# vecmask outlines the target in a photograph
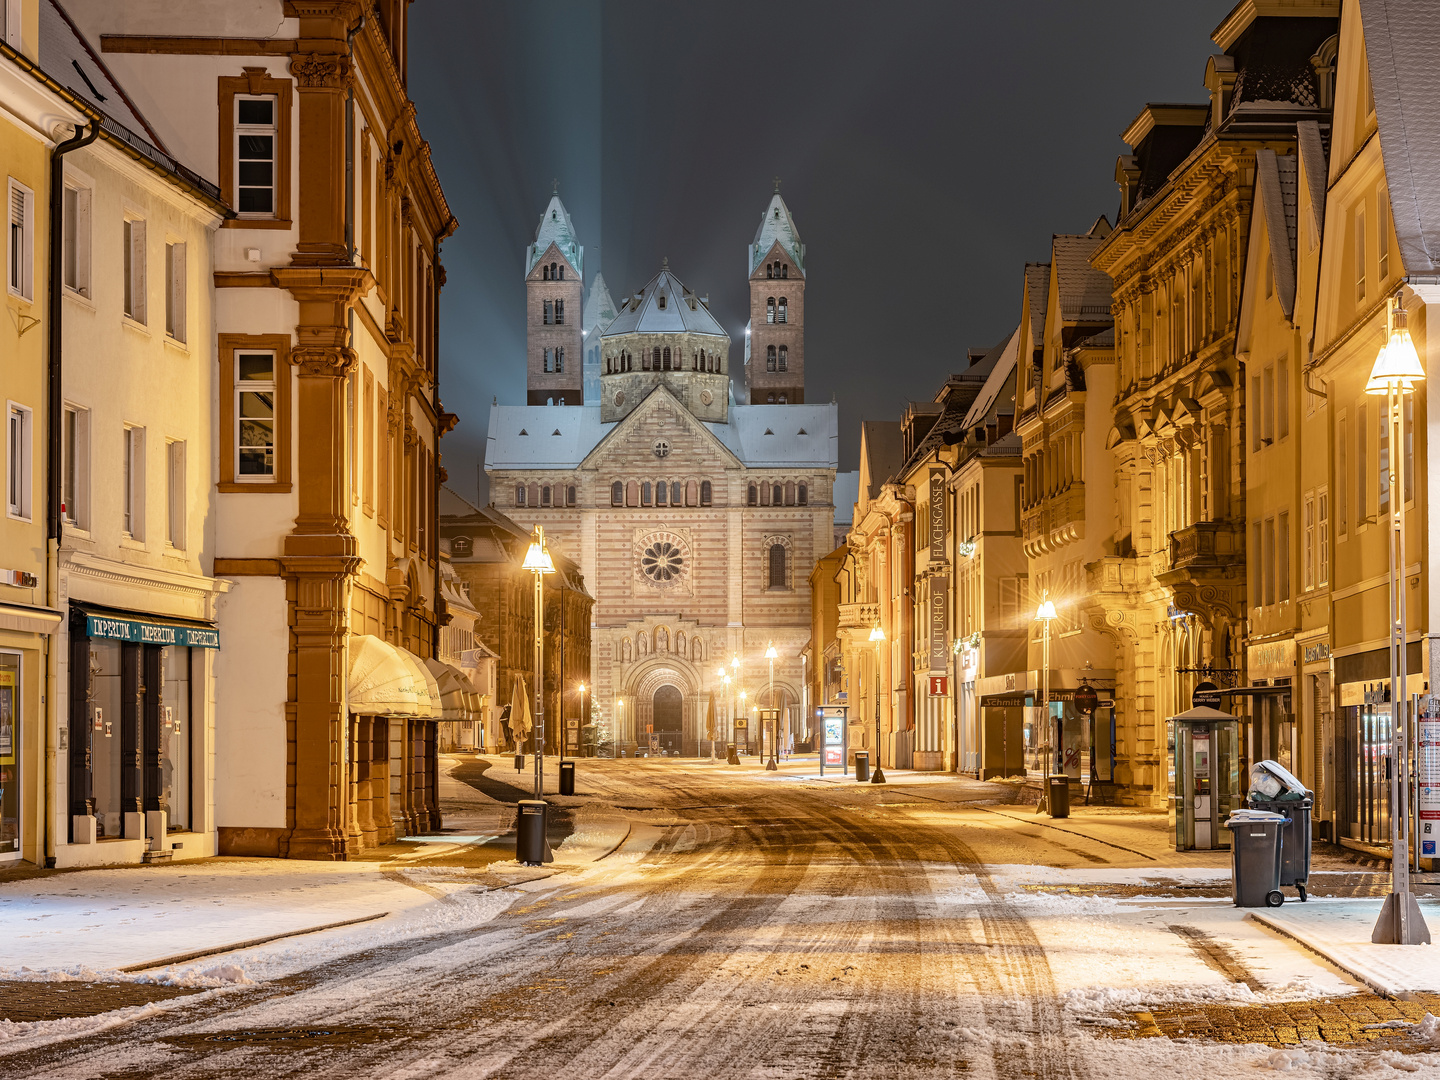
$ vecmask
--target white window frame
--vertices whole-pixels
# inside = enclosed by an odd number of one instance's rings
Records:
[[[122,480],[122,531],[125,536],[138,543],[143,543],[145,530],[145,427],[126,424],[123,431]]]
[[[1365,209],[1362,204],[1356,211],[1354,221],[1355,265],[1355,301],[1357,305],[1365,301],[1367,294],[1367,280],[1366,221]]]
[[[13,178],[8,179],[6,210],[6,277],[7,293],[28,301],[34,300],[34,230],[35,208],[34,191]],[[18,215],[22,220],[16,221]]]
[[[0,8],[0,15],[3,15],[3,31],[5,43],[18,51],[23,51],[23,0],[4,0],[3,8]]]
[[[91,299],[91,211],[93,192],[92,187],[67,174],[64,185],[62,212],[63,218],[62,237],[62,283],[67,294]],[[72,199],[74,208],[73,221],[71,213]]]
[[[90,454],[91,412],[87,407],[65,402],[62,414],[62,478],[61,483],[62,519],[69,528],[88,532],[90,523]]]
[[[165,247],[166,255],[166,293],[165,330],[167,337],[179,344],[186,343],[187,302],[186,245],[183,241],[167,239]]]
[[[1321,487],[1316,490],[1317,562],[1317,587],[1327,587],[1329,583],[1331,554],[1330,543],[1330,494],[1327,487]]]
[[[237,209],[237,217],[244,219],[273,219],[277,218],[280,193],[280,133],[279,118],[280,102],[277,94],[237,94],[233,98],[234,139],[231,149],[234,168],[234,192],[228,193]],[[243,135],[268,135],[272,138],[271,179],[272,205],[270,211],[239,211],[240,202],[241,174],[240,141]],[[266,100],[272,103],[272,123],[268,125],[242,124],[240,120],[240,102]],[[256,187],[259,185],[243,185],[247,187]]]
[[[146,262],[146,222],[142,216],[126,212],[123,219],[122,231],[123,255],[123,278],[122,311],[125,318],[141,326],[147,325],[146,289],[147,285]]]
[[[13,401],[7,401],[6,459],[7,517],[28,522],[32,518],[33,492],[33,409]]]
[[[176,551],[184,551],[186,547],[187,504],[186,493],[186,444],[184,440],[166,439],[167,495],[167,547]]]
[[[1302,590],[1308,592],[1315,589],[1318,546],[1315,491],[1305,492],[1302,505]]]
[[[233,352],[232,362],[233,399],[231,404],[234,418],[233,443],[229,451],[233,456],[233,475],[235,482],[268,484],[276,482],[278,457],[282,449],[279,443],[280,427],[279,357],[274,349],[236,347]],[[272,421],[271,466],[269,473],[246,473],[242,472],[243,423],[242,398],[245,393],[267,394],[271,396]],[[246,381],[241,379],[239,367],[243,357],[261,355],[270,357],[272,377],[270,381]]]

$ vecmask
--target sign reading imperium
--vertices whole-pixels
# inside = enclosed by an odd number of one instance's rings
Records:
[[[929,558],[934,562],[942,562],[945,557],[945,469],[932,468],[929,473]]]
[[[945,588],[945,578],[939,574],[931,577],[929,596],[929,610],[930,670],[932,674],[946,674],[949,655],[948,617],[948,594]]]

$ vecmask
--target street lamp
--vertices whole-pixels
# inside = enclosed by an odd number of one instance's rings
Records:
[[[778,735],[778,712],[776,711],[773,681],[774,661],[778,654],[772,642],[767,645],[765,656],[769,662],[769,710],[771,714],[770,756],[766,766],[766,771],[777,771],[778,767],[776,759],[776,742]]]
[[[534,694],[536,715],[532,727],[532,747],[535,759],[535,780],[534,799],[541,800],[543,791],[543,743],[538,736],[543,730],[543,716],[544,712],[542,692],[543,666],[543,618],[542,595],[544,575],[556,572],[546,543],[542,526],[536,525],[532,534],[532,540],[521,567],[534,574]]]
[[[874,686],[875,708],[875,761],[871,776],[871,784],[882,784],[886,782],[881,763],[880,669],[881,661],[881,645],[886,639],[882,628],[878,623],[872,628],[869,639],[875,645],[875,671]]]
[[[587,717],[585,710],[585,700],[586,688],[583,682],[578,685],[578,690],[580,697],[580,722],[582,730],[586,723]],[[562,730],[561,735],[561,761],[563,764],[566,737],[566,733]],[[562,726],[563,724],[563,714],[562,716]]]
[[[741,688],[738,692],[737,716],[744,715],[747,719],[747,730],[746,751],[748,756],[749,751],[750,733],[750,728],[748,724],[748,713],[746,703],[746,692]]]
[[[1426,376],[1407,327],[1407,314],[1398,297],[1392,297],[1388,305],[1389,336],[1376,358],[1365,393],[1386,396],[1386,420],[1389,450],[1381,478],[1389,483],[1389,636],[1391,732],[1391,791],[1392,885],[1371,936],[1374,943],[1411,944],[1430,943],[1430,936],[1410,885],[1408,843],[1409,821],[1407,763],[1410,719],[1407,682],[1404,523],[1404,478],[1405,432],[1403,396]]]
[[[1051,622],[1057,617],[1055,607],[1046,594],[1037,610],[1035,617],[1041,624],[1042,632],[1041,697],[1040,710],[1045,725],[1042,755],[1042,790],[1040,800],[1037,804],[1037,813],[1043,810],[1051,810],[1049,795],[1049,786],[1053,752],[1052,745],[1052,723],[1049,707],[1049,690],[1050,668],[1049,650]]]

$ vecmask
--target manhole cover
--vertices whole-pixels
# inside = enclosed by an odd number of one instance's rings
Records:
[[[164,1036],[165,1042],[194,1046],[213,1046],[217,1044],[284,1044],[305,1043],[311,1045],[352,1044],[382,1041],[395,1035],[394,1029],[371,1027],[314,1026],[310,1027],[261,1028]]]

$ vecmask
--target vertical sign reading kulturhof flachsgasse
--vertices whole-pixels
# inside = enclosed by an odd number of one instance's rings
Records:
[[[929,541],[929,557],[932,563],[942,562],[945,558],[945,470],[938,468],[932,468],[929,473],[929,515],[928,519]]]

